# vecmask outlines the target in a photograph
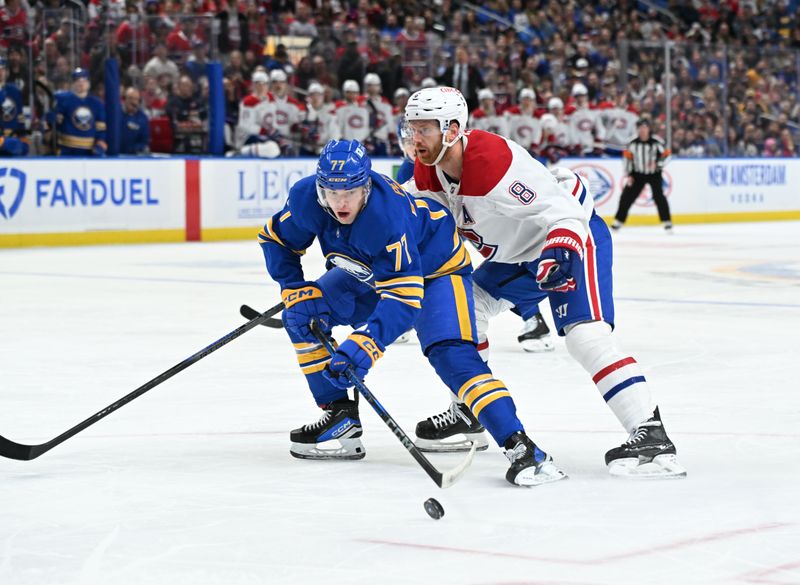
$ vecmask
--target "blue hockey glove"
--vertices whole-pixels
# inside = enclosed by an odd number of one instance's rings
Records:
[[[331,314],[330,307],[321,290],[314,282],[305,282],[288,285],[281,293],[285,307],[283,311],[283,320],[285,328],[309,343],[317,341],[310,329],[310,323],[312,319],[316,318],[321,328],[325,331],[330,330]]]
[[[579,237],[573,232],[563,229],[556,229],[549,233],[537,266],[536,280],[541,290],[552,292],[568,292],[574,290],[581,284],[583,276],[583,264],[582,259],[583,247]]]
[[[329,364],[323,372],[323,376],[339,389],[346,389],[352,386],[345,373],[348,366],[352,366],[356,375],[361,379],[365,377],[369,370],[379,358],[383,356],[384,347],[366,332],[354,332],[344,341],[334,354]]]

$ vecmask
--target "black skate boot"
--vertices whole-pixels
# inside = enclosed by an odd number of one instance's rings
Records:
[[[512,464],[506,474],[506,478],[509,483],[516,485],[529,487],[552,482],[567,478],[566,474],[556,467],[551,456],[540,450],[524,432],[518,431],[507,439],[504,445],[504,453]]]
[[[474,443],[478,452],[488,449],[488,442],[485,435],[485,429],[464,403],[451,402],[449,409],[443,413],[432,416],[418,423],[416,427],[417,440],[415,442],[416,446],[423,452],[456,452],[469,451]]]
[[[540,312],[525,321],[523,329],[518,337],[518,341],[522,347],[524,351],[534,353],[546,352],[554,350],[554,343],[549,329]]]
[[[291,441],[290,454],[296,458],[321,460],[326,459],[341,459],[348,460],[365,458],[365,450],[360,439],[362,431],[356,403],[348,399],[342,399],[331,403],[323,408],[323,413],[319,421],[291,431],[290,437]],[[332,448],[324,448],[322,443],[328,443]],[[338,448],[335,443],[331,441],[338,441]]]
[[[659,409],[656,408],[651,418],[639,424],[631,434],[628,440],[620,446],[608,451],[604,457],[611,475],[641,478],[655,478],[686,477],[686,471],[677,461],[675,446],[667,435],[660,417]]]

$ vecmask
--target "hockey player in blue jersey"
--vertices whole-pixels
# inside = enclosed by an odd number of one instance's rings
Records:
[[[0,114],[0,156],[10,157],[25,156],[28,152],[28,145],[24,138],[25,130],[22,95],[18,87],[12,83],[7,83],[8,65],[5,57],[0,57],[0,106],[2,110]]]
[[[76,68],[72,74],[72,91],[57,93],[54,111],[49,115],[51,128],[54,124],[57,135],[58,154],[62,156],[104,156],[107,150],[105,109],[102,103],[97,97],[89,95],[90,83],[87,69]]]
[[[258,235],[269,274],[281,287],[284,304],[283,320],[316,403],[324,410],[320,420],[291,431],[291,455],[306,459],[361,459],[365,455],[356,403],[348,398],[346,368],[351,365],[359,377],[364,377],[394,340],[413,325],[425,355],[447,387],[460,396],[512,461],[505,478],[514,485],[532,486],[566,477],[525,433],[506,385],[495,377],[477,353],[470,257],[457,233],[452,215],[437,202],[411,198],[396,182],[371,170],[371,162],[360,142],[343,140],[328,143],[321,154],[316,174],[300,180],[291,188],[285,208],[271,217]],[[328,333],[333,326],[347,324],[356,328],[331,357],[309,329],[311,319],[317,319]],[[317,281],[306,280],[299,258],[317,237],[329,269]]]

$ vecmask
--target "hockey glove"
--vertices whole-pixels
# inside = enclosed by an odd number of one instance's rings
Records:
[[[316,318],[321,328],[325,331],[330,330],[331,314],[330,307],[321,290],[314,282],[304,282],[288,285],[281,293],[285,307],[282,316],[285,328],[304,341],[314,343],[316,339],[310,328],[310,323],[312,319]]]
[[[323,376],[339,389],[346,389],[352,386],[345,373],[350,365],[359,379],[363,379],[374,364],[383,355],[384,347],[367,332],[358,331],[353,333],[345,340],[334,354],[329,364],[323,372]]]
[[[579,237],[573,232],[563,229],[556,229],[549,233],[537,266],[536,280],[541,290],[552,292],[568,292],[574,290],[581,284],[583,276],[582,247]]]

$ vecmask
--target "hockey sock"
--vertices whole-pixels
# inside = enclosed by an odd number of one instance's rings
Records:
[[[507,388],[503,382],[493,377],[492,372],[479,356],[474,345],[463,341],[445,341],[433,345],[428,352],[428,359],[443,382],[464,402],[497,442],[498,446],[502,446],[507,438],[517,431],[524,431],[522,424],[516,416],[516,407]]]
[[[627,432],[632,432],[638,424],[650,417],[653,411],[650,389],[638,364],[634,358],[621,352],[611,336],[611,326],[601,320],[576,324],[567,330],[566,337],[566,345],[570,354],[590,374],[601,395]]]

